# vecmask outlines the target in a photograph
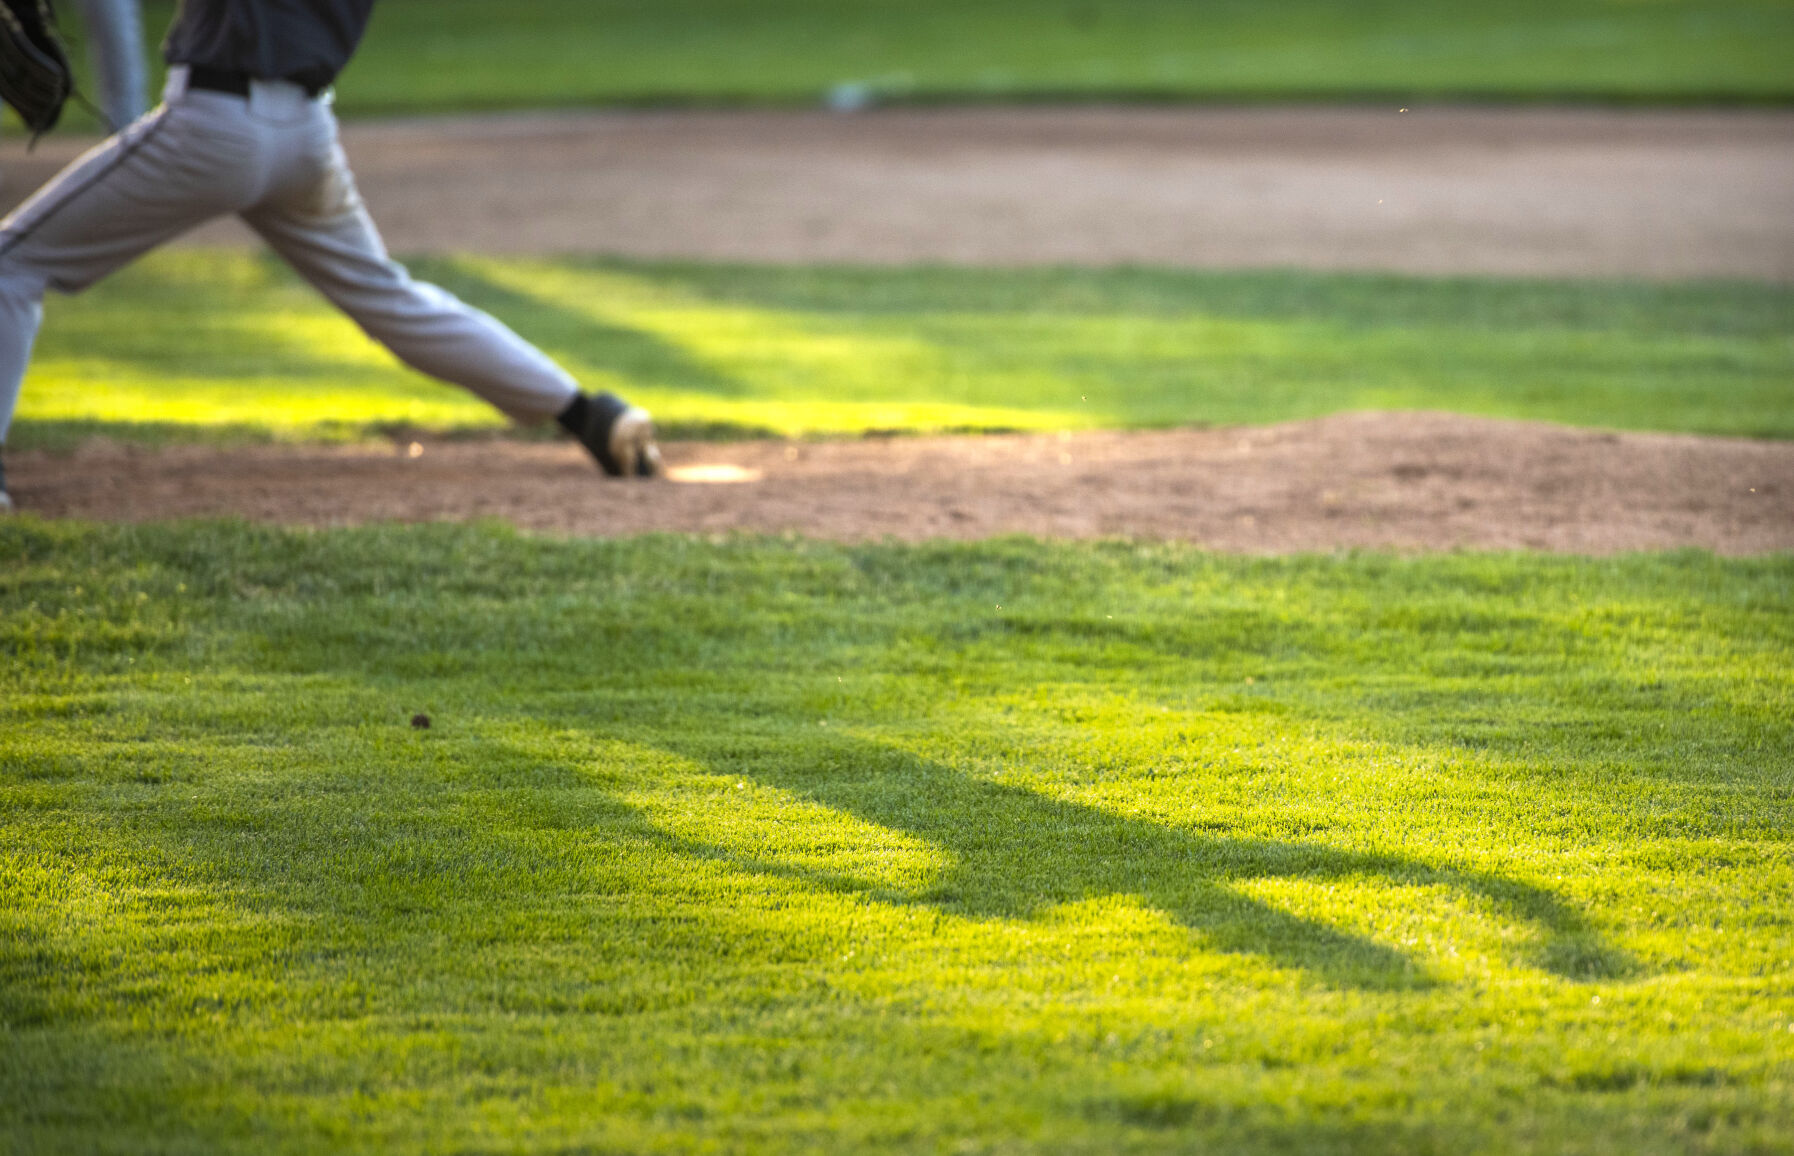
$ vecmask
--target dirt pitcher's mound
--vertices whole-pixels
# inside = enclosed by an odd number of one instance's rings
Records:
[[[838,540],[976,538],[1011,533],[1056,537],[1127,536],[1186,540],[1229,552],[1281,552],[1340,548],[1529,548],[1585,553],[1695,546],[1732,555],[1794,549],[1794,443],[1593,431],[1429,413],[1345,415],[1267,428],[984,437],[907,438],[821,443],[677,443],[667,446],[668,481],[603,480],[571,443],[434,442],[372,447],[139,448],[97,443],[70,457],[28,452],[9,457],[9,476],[21,509],[52,517],[129,520],[228,515],[305,525],[500,518],[532,530],[609,535],[643,532],[795,532]]]

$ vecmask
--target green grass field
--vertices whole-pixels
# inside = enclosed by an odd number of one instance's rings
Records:
[[[493,525],[296,533],[219,524],[109,528],[0,522],[0,1151],[183,1151],[1736,1152],[1794,1152],[1794,559],[1337,556],[1251,561],[1141,543],[851,547],[757,539],[538,540]],[[587,382],[647,402],[676,435],[1129,427],[1272,422],[1364,408],[1427,408],[1628,428],[1794,437],[1794,290],[1764,286],[1576,284],[1275,273],[799,269],[434,257],[415,267],[534,338]],[[1794,4],[1768,3],[1373,4],[610,2],[387,0],[341,98],[349,114],[592,103],[813,103],[844,82],[886,99],[1475,97],[1786,101],[1794,91]],[[325,439],[496,427],[482,403],[403,371],[268,259],[194,251],[162,253],[78,300],[54,300],[11,445],[65,447],[96,433],[133,440]]]
[[[1039,429],[1265,423],[1357,409],[1424,408],[1612,427],[1794,437],[1794,290],[1776,286],[1595,284],[1274,273],[1094,271],[851,270],[456,258],[417,261],[413,267],[505,320],[567,364],[583,381],[645,402],[673,434],[763,432],[802,435],[888,429]],[[356,437],[406,425],[443,430],[497,427],[501,417],[473,397],[403,370],[272,259],[227,252],[162,252],[78,299],[52,298],[11,444],[64,446],[95,432],[133,439]]]
[[[342,106],[349,114],[588,104],[717,103],[817,103],[840,84],[857,84],[883,99],[1424,99],[1469,98],[1784,102],[1794,97],[1794,3],[1784,0],[1242,0],[665,0],[515,0],[497,10],[480,0],[382,0],[360,58],[341,86]],[[174,6],[167,0],[146,3],[146,28],[158,39]]]
[[[535,539],[494,524],[300,532],[222,523],[110,527],[0,519],[0,1152],[709,1152],[1794,1153],[1794,557],[1373,554],[1242,560],[1144,542],[836,546],[794,538]],[[418,259],[413,268],[510,322],[583,377],[650,405],[674,435],[1261,424],[1363,408],[1423,408],[1634,429],[1794,438],[1794,288],[1259,273],[778,268],[462,257]],[[1771,102],[1794,100],[1792,0],[1288,0],[1277,5],[1179,0],[513,0],[384,0],[340,100],[349,115],[596,104],[815,104],[844,83],[882,99],[1445,99]],[[54,299],[8,448],[69,447],[96,433],[139,442],[332,439],[498,427],[484,404],[402,370],[271,260],[235,252],[166,251],[77,299]]]
[[[485,525],[301,533],[219,524],[110,529],[15,519],[0,528],[0,1148],[20,1152],[381,1151],[1794,1152],[1794,558],[1722,561],[1694,554],[1587,560],[1525,556],[1221,558],[1180,546],[1119,543],[836,547],[793,539],[552,541]]]

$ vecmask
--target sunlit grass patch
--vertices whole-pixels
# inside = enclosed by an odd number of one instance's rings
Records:
[[[419,271],[516,327],[596,389],[611,389],[650,406],[671,434],[853,435],[873,431],[1029,430],[1266,423],[1361,409],[1435,409],[1591,425],[1779,437],[1794,436],[1794,292],[1770,286],[1584,284],[1284,273],[788,268],[462,257],[418,261]],[[155,440],[179,437],[337,438],[414,427],[444,431],[502,429],[499,415],[471,396],[404,370],[270,258],[227,252],[162,252],[81,298],[53,301],[22,400],[14,444],[63,444],[84,430]]]
[[[428,383],[394,373],[355,381],[335,377],[247,376],[226,380],[173,373],[166,376],[96,361],[61,365],[33,376],[30,405],[24,407],[22,443],[31,445],[33,425],[82,424],[95,430],[129,435],[140,425],[168,439],[184,428],[200,439],[210,430],[239,430],[277,440],[332,440],[332,430],[354,431],[363,436],[386,427],[405,426],[446,429],[503,428],[505,419],[495,411],[473,405]]]
[[[172,1145],[429,1152],[469,1141],[516,1150],[839,1149],[1780,1151],[1794,1130],[1794,819],[1794,563],[1685,554],[1591,560],[1529,556],[1226,558],[1150,543],[835,546],[796,539],[554,541],[487,526],[295,532],[243,525],[96,527],[23,519],[0,524],[0,979],[0,1135],[25,1150]]]

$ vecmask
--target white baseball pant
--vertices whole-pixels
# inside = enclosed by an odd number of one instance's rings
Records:
[[[388,254],[359,196],[341,146],[328,94],[314,99],[291,83],[254,81],[248,97],[187,88],[185,67],[171,68],[164,105],[83,156],[0,223],[0,444],[4,444],[42,313],[45,289],[76,293],[149,250],[214,217],[235,212],[308,282],[410,367],[468,389],[518,421],[539,423],[563,412],[579,391],[570,375],[507,327],[435,286],[413,280]]]

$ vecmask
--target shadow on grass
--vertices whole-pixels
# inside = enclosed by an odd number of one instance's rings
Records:
[[[690,357],[685,351],[655,335],[635,328],[599,322],[585,313],[557,307],[538,298],[522,295],[492,281],[464,263],[450,259],[420,259],[411,264],[416,272],[474,306],[514,324],[533,341],[556,348],[593,367],[614,374],[633,387],[669,388],[715,397],[748,397],[755,387]]]
[[[423,439],[442,441],[552,441],[566,436],[553,424],[532,427],[486,424],[451,426],[433,426],[394,421],[320,423],[291,431],[244,424],[202,425],[168,422],[141,422],[94,420],[24,420],[14,422],[5,448],[18,452],[37,451],[68,455],[97,440],[156,449],[174,446],[204,446],[224,449],[281,444],[304,445],[335,445],[374,442],[400,442]],[[656,421],[658,433],[663,441],[701,441],[786,440],[786,434],[767,426],[718,420],[696,421]]]
[[[689,910],[679,878],[706,861],[823,890],[984,920],[1041,918],[1057,906],[1107,896],[1134,896],[1189,930],[1206,950],[1256,957],[1336,988],[1378,991],[1424,990],[1440,982],[1404,952],[1245,894],[1238,885],[1263,878],[1447,888],[1536,933],[1531,963],[1570,982],[1635,975],[1640,966],[1589,928],[1578,911],[1545,889],[1489,873],[1285,840],[1227,837],[1168,826],[969,775],[909,752],[857,738],[762,742],[696,716],[685,724],[728,745],[726,759],[701,740],[658,748],[689,767],[748,778],[944,851],[951,865],[910,890],[671,830],[623,795],[642,784],[639,769],[614,778],[608,739],[521,745],[508,736],[466,734],[451,746],[400,727],[274,757],[271,794],[213,791],[218,751],[117,743],[73,757],[24,750],[12,762],[14,779],[50,787],[78,780],[104,800],[85,816],[89,853],[134,877],[147,905],[119,928],[162,926],[169,914],[159,880],[180,878],[193,927],[235,928],[243,908],[272,917],[259,931],[244,927],[219,939],[212,961],[225,972],[313,981],[352,976],[393,1008],[499,1006],[511,1012],[630,1014],[703,1001],[719,982],[694,960],[791,960],[815,949],[776,922],[710,920]],[[110,931],[83,931],[43,910],[0,947],[0,1012],[13,1025],[49,1025],[84,1018],[112,1000],[179,997],[185,984],[151,956],[111,950]],[[490,986],[494,966],[507,976],[501,991]],[[691,980],[668,984],[669,966]]]
[[[221,425],[198,425],[174,422],[134,422],[93,419],[63,420],[18,419],[11,427],[5,448],[16,451],[43,451],[62,454],[70,453],[91,442],[98,440],[156,448],[172,445],[204,445],[222,448],[271,444],[278,440],[273,431],[266,427],[241,424]],[[321,429],[314,441],[347,441],[332,429]]]
[[[1399,885],[1443,887],[1471,898],[1500,916],[1532,925],[1540,938],[1531,963],[1562,978],[1578,982],[1620,978],[1637,972],[1637,961],[1599,939],[1576,910],[1545,889],[1485,872],[1438,866],[1395,855],[1346,852],[1305,843],[1207,835],[1044,795],[1029,789],[974,778],[912,753],[844,738],[817,749],[805,760],[774,750],[716,770],[727,775],[741,774],[874,824],[909,834],[950,855],[954,865],[922,892],[897,892],[716,846],[707,850],[756,870],[788,876],[840,891],[868,891],[880,901],[922,905],[973,918],[1034,918],[1055,906],[1110,895],[1135,896],[1191,930],[1212,950],[1264,957],[1278,966],[1305,971],[1336,987],[1411,990],[1436,983],[1414,959],[1374,941],[1280,909],[1244,893],[1234,884],[1257,879],[1298,878],[1321,883],[1368,877]],[[702,763],[703,751],[680,752]]]
[[[407,422],[379,421],[361,422],[327,421],[283,429],[246,423],[212,424],[119,421],[98,419],[22,420],[13,423],[6,448],[68,454],[97,441],[156,449],[174,446],[202,446],[223,449],[282,444],[336,445],[383,441],[402,441],[421,436],[439,440],[544,440],[560,432],[553,427],[513,427],[493,424],[426,427]]]
[[[1205,270],[1141,266],[1040,270],[921,266],[897,269],[859,266],[764,266],[724,262],[654,261],[586,257],[567,260],[573,266],[649,276],[717,304],[835,316],[936,315],[946,301],[958,317],[1035,315],[1081,318],[1110,313],[1152,318],[1210,317],[1263,322],[1324,322],[1358,330],[1430,326],[1496,332],[1548,330],[1620,331],[1655,337],[1669,330],[1704,336],[1773,336],[1786,332],[1794,313],[1794,294],[1785,286],[1735,282],[1650,283],[1619,280],[1575,281],[1270,270]]]

